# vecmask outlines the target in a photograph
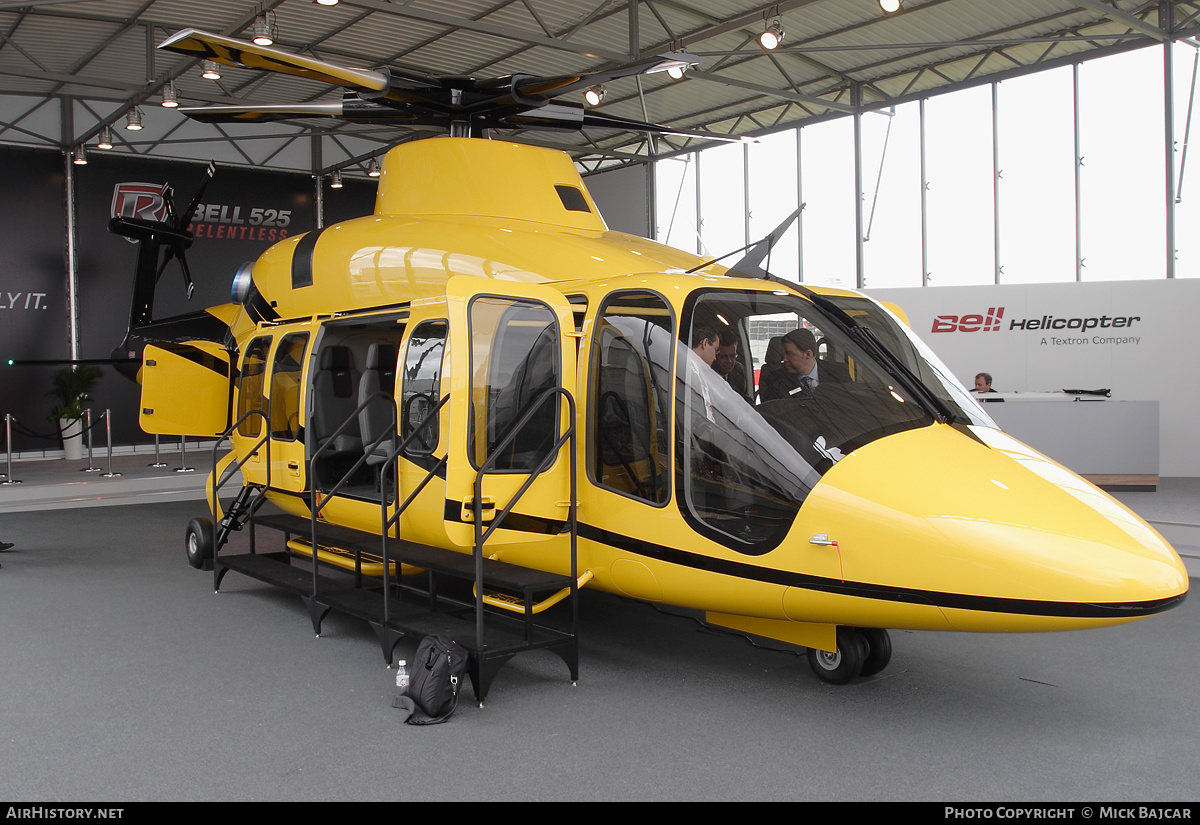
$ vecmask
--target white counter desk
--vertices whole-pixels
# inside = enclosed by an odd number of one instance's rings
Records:
[[[1111,490],[1155,490],[1159,480],[1159,401],[1115,401],[1107,399],[1081,400],[1089,397],[1055,393],[993,393],[978,397],[989,401],[983,407],[1004,431],[1103,488]]]

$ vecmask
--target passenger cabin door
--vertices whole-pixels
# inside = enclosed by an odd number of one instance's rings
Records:
[[[301,408],[303,397],[305,356],[310,337],[308,330],[283,334],[278,340],[271,362],[270,385],[267,417],[270,423],[270,484],[272,488],[294,493],[304,492],[306,488],[306,466],[304,442],[303,414]]]
[[[487,545],[542,541],[561,534],[567,525],[571,492],[571,457],[569,444],[554,448],[572,423],[571,404],[563,389],[573,398],[576,372],[576,336],[571,308],[561,293],[540,285],[454,277],[447,286],[451,348],[449,455],[445,520],[448,537],[461,546],[473,545],[475,482],[482,469],[482,525],[485,530],[527,482],[531,484],[504,519]]]

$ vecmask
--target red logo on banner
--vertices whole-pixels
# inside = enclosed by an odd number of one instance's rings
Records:
[[[111,217],[120,217],[159,221],[166,221],[168,213],[165,194],[168,184],[158,184],[126,182],[115,184],[111,209]]]
[[[978,314],[970,314],[961,316],[953,315],[939,315],[934,318],[931,330],[932,333],[949,332],[957,332],[998,331],[1004,314],[1004,307],[988,308],[986,315]]]

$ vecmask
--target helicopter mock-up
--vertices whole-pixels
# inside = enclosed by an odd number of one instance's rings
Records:
[[[265,500],[314,528],[311,539],[292,531],[286,556],[316,558],[318,567],[342,567],[389,587],[425,565],[405,555],[404,547],[449,551],[481,570],[495,560],[570,582],[546,604],[584,587],[700,612],[711,624],[809,649],[811,667],[825,682],[842,683],[883,670],[892,654],[887,629],[1004,632],[1076,630],[1139,620],[1182,603],[1190,583],[1175,551],[1146,523],[1092,484],[1005,434],[895,312],[854,291],[789,284],[758,269],[765,246],[732,267],[607,228],[570,158],[561,152],[480,137],[448,136],[399,144],[384,157],[374,214],[285,239],[237,274],[233,303],[207,311],[221,331],[145,345],[141,426],[149,433],[228,436],[232,449],[213,470],[213,484],[240,468],[244,486],[231,506],[211,494],[214,517],[189,524],[186,543],[193,566],[204,567]],[[207,59],[325,79],[350,89],[334,115],[446,125],[456,135],[542,121],[561,128],[593,117],[552,99],[595,78],[427,79],[379,70],[348,69],[188,29],[160,46]],[[773,398],[763,390],[789,367],[779,344],[812,335],[819,380]],[[181,110],[199,120],[313,117],[312,108],[271,106]],[[546,607],[476,588],[477,608],[530,616]],[[377,558],[339,539],[353,533],[387,537]],[[731,380],[710,367],[718,344],[733,361]],[[161,272],[156,253],[142,269]]]

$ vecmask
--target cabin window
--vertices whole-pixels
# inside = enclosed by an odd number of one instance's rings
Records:
[[[473,300],[469,310],[469,326],[471,338],[472,457],[477,467],[492,458],[494,470],[528,472],[536,469],[552,448],[559,431],[560,399],[547,391],[561,387],[560,334],[557,316],[547,305],[531,300],[483,296]],[[527,412],[531,417],[521,422]]]
[[[289,334],[283,338],[277,348],[272,371],[269,416],[271,420],[271,436],[280,440],[296,440],[300,432],[301,422],[300,416],[301,378],[303,359],[309,336],[307,332]]]
[[[599,311],[593,336],[590,366],[588,471],[593,483],[656,504],[665,504],[669,498],[669,398],[674,319],[663,298],[649,293],[625,293],[609,298]]]
[[[256,437],[262,433],[262,418],[257,415],[244,416],[253,411],[266,411],[264,379],[267,356],[271,341],[269,336],[253,340],[246,349],[238,379],[238,400],[237,415],[240,422],[237,429],[239,436]]]
[[[431,455],[439,440],[439,422],[436,416],[429,418],[439,401],[447,330],[447,322],[441,320],[421,323],[409,338],[403,369],[401,391],[401,438],[405,439],[417,431],[405,450],[406,456],[420,464]]]

